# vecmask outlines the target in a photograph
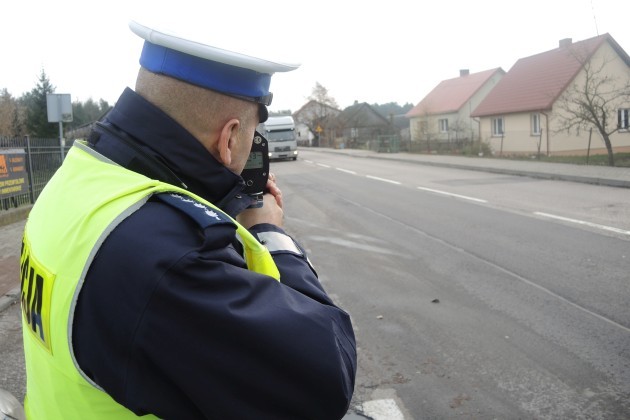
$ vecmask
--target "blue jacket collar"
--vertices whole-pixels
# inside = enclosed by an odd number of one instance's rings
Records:
[[[168,166],[187,186],[190,191],[208,200],[232,216],[238,214],[250,204],[250,200],[242,193],[244,183],[240,175],[235,174],[216,160],[195,137],[164,112],[130,89],[126,87],[115,106],[106,117],[106,122],[125,132],[147,152]],[[104,137],[99,142],[99,152],[107,151],[107,143],[117,141],[110,137]]]

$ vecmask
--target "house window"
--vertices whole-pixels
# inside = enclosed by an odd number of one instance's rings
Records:
[[[492,118],[492,135],[495,136],[499,136],[497,137],[503,136],[504,132],[504,122],[503,117]]]
[[[539,135],[541,134],[540,115],[539,113],[535,113],[531,114],[531,134],[534,135]]]
[[[445,133],[448,132],[448,119],[439,119],[438,121],[439,125],[439,129],[441,133]]]
[[[621,130],[629,130],[630,128],[630,109],[618,109],[618,128]]]

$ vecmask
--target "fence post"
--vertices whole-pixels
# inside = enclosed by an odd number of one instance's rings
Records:
[[[34,191],[34,183],[33,176],[32,161],[32,157],[30,145],[30,138],[27,134],[24,138],[26,142],[28,161],[29,185],[29,192],[31,204],[35,204]]]

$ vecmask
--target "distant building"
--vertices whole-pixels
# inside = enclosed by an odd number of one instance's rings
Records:
[[[338,109],[314,100],[310,100],[297,111],[293,113],[293,117],[296,123],[296,129],[298,137],[298,145],[321,146],[327,146],[334,143],[334,132],[333,123],[334,119],[341,111]]]
[[[460,70],[460,77],[442,81],[410,111],[405,115],[409,120],[410,136],[412,143],[421,141],[440,142],[463,140],[479,140],[479,123],[472,118],[470,114],[498,83],[505,74],[501,67],[476,73],[470,74],[468,70]]]
[[[381,135],[394,135],[397,131],[390,121],[390,120],[384,117],[368,104],[355,102],[355,104],[345,109],[337,115],[334,122],[336,142],[335,146],[341,146],[351,148],[371,148]]]

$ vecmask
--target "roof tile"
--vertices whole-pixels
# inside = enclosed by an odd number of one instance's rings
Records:
[[[474,117],[505,114],[520,112],[549,110],[557,99],[577,74],[582,67],[579,57],[588,58],[610,37],[606,34],[571,44],[569,39],[561,41],[561,46],[555,49],[528,57],[519,59],[509,71],[471,114]]]
[[[442,81],[419,103],[406,114],[407,117],[419,116],[427,114],[431,115],[455,112],[462,108],[465,104],[495,73],[500,72],[505,73],[501,68],[496,68],[481,72],[465,75],[455,78]]]

